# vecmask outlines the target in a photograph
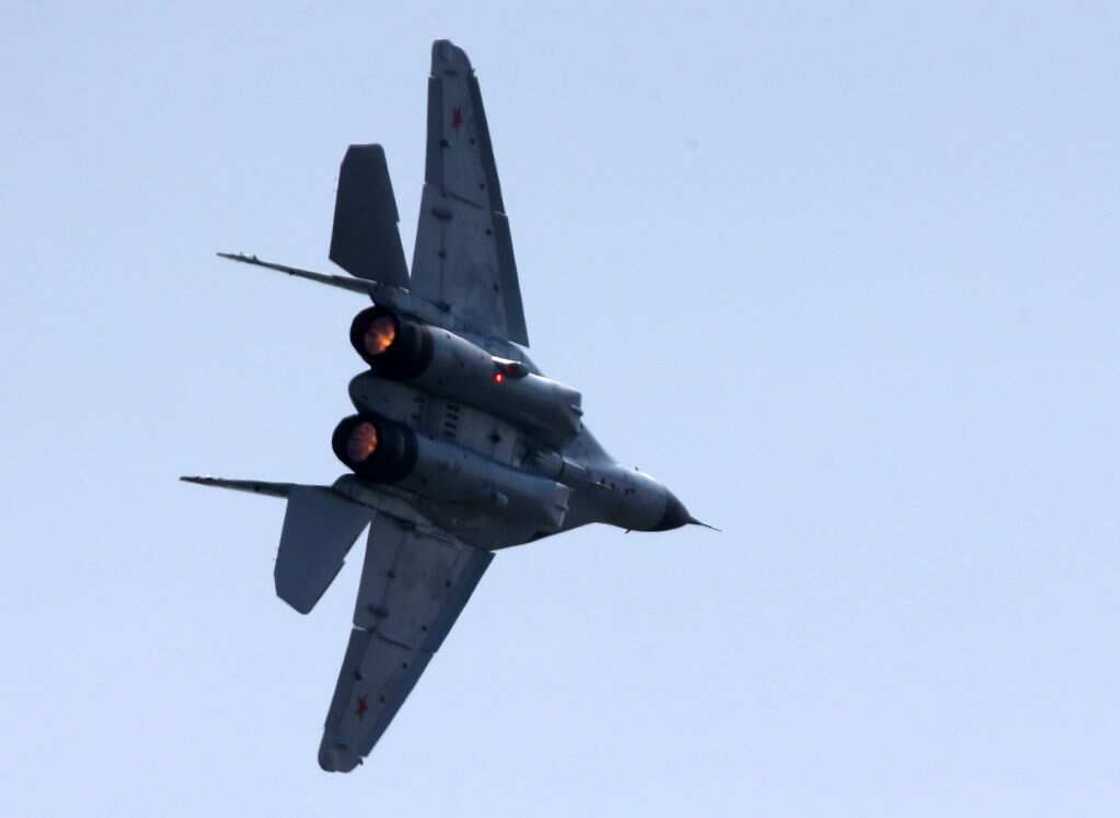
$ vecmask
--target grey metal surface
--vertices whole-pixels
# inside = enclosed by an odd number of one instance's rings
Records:
[[[355,276],[401,287],[408,287],[409,276],[398,228],[399,217],[389,175],[386,158],[382,145],[350,145],[340,167],[330,251],[330,259]]]
[[[576,389],[532,372],[516,377],[497,376],[503,366],[515,363],[508,359],[497,357],[479,345],[447,329],[431,328],[432,358],[422,372],[408,379],[409,383],[431,394],[463,401],[533,432],[551,445],[560,446],[575,437],[581,427],[582,409],[582,396]]]
[[[327,772],[349,772],[362,762],[385,731],[431,659],[432,654],[411,650],[383,638],[374,632],[355,628],[350,635],[340,674],[328,713],[318,757],[320,767]]]
[[[514,466],[520,465],[528,445],[520,431],[507,421],[454,399],[437,396],[405,384],[378,378],[374,372],[364,372],[355,377],[349,385],[350,398],[356,409],[398,421],[429,437],[436,437],[448,440],[499,463]]]
[[[354,617],[356,629],[352,632],[325,725],[319,756],[320,767],[329,771],[350,771],[367,755],[391,721],[461,611],[492,558],[491,553],[468,546],[447,535],[424,531],[387,515],[377,515],[371,528]]]
[[[305,614],[310,612],[342,567],[346,554],[373,514],[368,507],[346,500],[328,488],[309,486],[295,486],[290,489],[274,574],[277,595],[298,611]]]
[[[554,531],[562,528],[567,512],[570,490],[568,486],[524,470],[507,467],[452,442],[417,434],[416,439],[416,464],[413,472],[395,484],[400,488],[441,503],[447,508],[461,510],[463,515],[498,515],[530,520],[539,530]]]
[[[373,520],[348,646],[326,721],[319,759],[324,770],[351,771],[378,741],[461,611],[496,549],[519,545],[594,522],[631,530],[660,531],[696,522],[666,485],[610,457],[583,423],[582,397],[576,389],[544,377],[523,347],[527,337],[511,242],[477,81],[464,52],[446,41],[435,42],[429,96],[426,179],[411,280],[407,279],[396,233],[396,211],[382,151],[376,146],[352,147],[342,168],[331,257],[357,277],[333,276],[225,253],[227,258],[368,295],[385,324],[355,322],[350,340],[370,368],[350,382],[350,395],[359,414],[340,422],[331,445],[351,472],[328,487],[202,477],[183,478],[191,482],[289,499],[276,569],[277,593],[300,612],[310,611],[337,574],[361,527]]]
[[[433,43],[431,76],[429,81],[426,172],[412,265],[412,292],[452,311],[460,329],[503,338],[528,346],[528,337],[510,234],[478,82],[465,52],[446,40]]]

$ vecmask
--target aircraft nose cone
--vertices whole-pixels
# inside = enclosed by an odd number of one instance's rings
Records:
[[[679,499],[672,492],[667,492],[668,498],[665,510],[658,524],[653,530],[658,531],[666,531],[681,527],[689,523],[692,518],[687,509]]]

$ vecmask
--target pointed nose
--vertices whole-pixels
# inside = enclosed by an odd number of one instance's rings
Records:
[[[673,493],[666,490],[667,502],[665,510],[657,525],[653,530],[658,531],[666,531],[681,527],[689,523],[692,518],[686,507]]]

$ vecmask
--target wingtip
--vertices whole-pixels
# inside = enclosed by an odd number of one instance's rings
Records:
[[[447,39],[436,39],[432,45],[432,76],[438,76],[440,71],[450,71],[454,72],[463,71],[470,73],[473,69],[470,60],[464,49]]]
[[[344,744],[328,743],[328,739],[324,737],[319,753],[318,759],[320,768],[326,772],[334,772],[345,773],[350,772],[363,762],[362,757],[355,757]]]

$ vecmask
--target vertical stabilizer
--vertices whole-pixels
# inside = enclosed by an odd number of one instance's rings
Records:
[[[406,288],[409,282],[408,270],[398,229],[399,217],[382,146],[376,145],[353,145],[347,150],[340,169],[329,258],[354,276]]]
[[[275,570],[275,583],[277,594],[300,613],[309,613],[340,571],[346,555],[358,536],[370,521],[374,513],[371,509],[343,499],[327,488],[314,486],[295,486],[288,492],[288,501]]]

